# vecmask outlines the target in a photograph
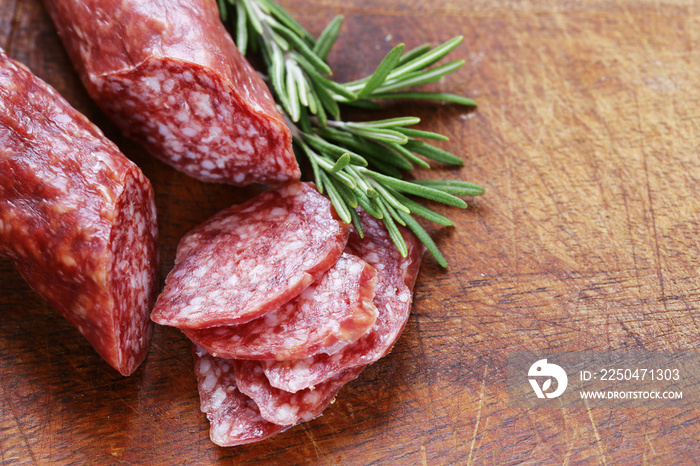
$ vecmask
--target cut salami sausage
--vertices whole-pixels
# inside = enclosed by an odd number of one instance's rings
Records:
[[[347,250],[363,259],[376,269],[378,278],[374,301],[379,313],[375,325],[368,334],[332,355],[320,354],[299,360],[279,361],[262,361],[264,372],[272,386],[291,392],[296,392],[311,386],[317,386],[346,369],[371,364],[388,353],[395,343],[404,327],[409,316],[412,300],[412,291],[418,272],[425,246],[406,228],[399,228],[408,248],[407,258],[402,257],[394,246],[382,221],[378,220],[363,211],[359,213],[362,223],[365,236],[363,240],[354,230],[350,235]]]
[[[127,136],[143,144],[152,154],[179,170],[200,180],[243,185],[256,182],[278,184],[300,178],[300,172],[291,147],[292,137],[267,87],[240,53],[221,23],[216,0],[45,0],[45,4],[73,63],[90,95]]]
[[[311,388],[291,393],[272,387],[265,375],[260,362],[247,360],[233,360],[236,382],[241,392],[251,397],[257,405],[263,418],[276,424],[283,425],[290,425],[311,420],[321,415],[324,409],[331,403],[338,392],[343,386],[357,377],[365,366],[357,366],[341,372],[331,377],[323,383]]]
[[[191,329],[243,324],[276,309],[298,295],[335,264],[345,247],[349,226],[336,217],[329,200],[318,192],[312,184],[294,182],[271,191],[265,192],[243,204],[234,206],[219,213],[187,234],[181,241],[176,255],[175,266],[166,279],[166,285],[157,302],[151,318],[158,324]]]
[[[197,377],[201,411],[205,413],[210,423],[210,438],[215,444],[225,447],[241,445],[262,440],[284,431],[287,427],[271,423],[262,418],[259,408],[253,400],[238,390],[231,361],[211,356],[204,349],[194,346],[194,363],[195,373]]]
[[[355,256],[344,253],[333,267],[298,296],[278,309],[246,324],[205,329],[185,329],[184,333],[194,342],[215,356],[231,359],[298,359],[321,352],[332,353],[357,340],[371,328],[376,320],[377,310],[372,301],[374,296],[376,281],[376,271],[364,261]]]
[[[124,375],[131,374],[146,356],[151,333],[149,313],[155,299],[157,280],[157,227],[153,188],[138,167],[130,161],[93,125],[50,87],[0,50],[0,254],[10,258],[27,282],[82,333],[104,359]]]

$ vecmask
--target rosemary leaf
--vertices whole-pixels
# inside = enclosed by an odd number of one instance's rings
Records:
[[[339,118],[340,113],[340,109],[337,102],[333,98],[320,78],[322,78],[320,74],[316,73],[308,73],[313,83],[313,88],[317,94],[321,103],[334,118]],[[326,126],[324,124],[320,126]]]
[[[328,78],[319,73],[312,63],[307,60],[302,54],[301,56],[296,57],[298,62],[307,73],[311,79],[318,82],[320,86],[325,87],[329,91],[337,94],[344,99],[350,101],[357,99],[357,97],[355,93],[347,89],[347,87]]]
[[[290,66],[288,72],[293,75],[295,83],[297,90],[299,101],[302,106],[309,108],[310,106],[308,97],[309,93],[309,89],[307,81],[303,75],[301,70],[297,64],[294,61]]]
[[[350,213],[354,212],[354,209],[358,207],[358,202],[357,197],[352,189],[341,183],[336,185],[336,187],[339,193],[343,198],[346,203],[350,208]]]
[[[422,55],[431,50],[430,44],[424,44],[415,48],[405,52],[398,64],[400,66]]]
[[[415,91],[411,92],[403,92],[375,93],[371,94],[373,99],[413,99],[432,100],[458,104],[466,106],[473,107],[477,105],[475,101],[466,97],[450,93],[436,92],[420,92]]]
[[[347,185],[350,189],[354,189],[358,186],[355,180],[346,173],[342,171],[333,172],[334,165],[331,161],[327,160],[325,156],[316,155],[315,158],[316,162],[319,166],[321,168],[330,174],[334,175],[337,180]]]
[[[365,167],[368,165],[366,160],[361,156],[353,152],[328,142],[323,139],[311,134],[305,134],[304,136],[307,143],[318,150],[327,153],[335,159],[347,154],[351,157],[351,160],[354,165],[359,165]]]
[[[308,103],[308,109],[312,115],[317,115],[319,110],[322,106],[314,89],[310,86],[305,89],[307,94],[306,99]]]
[[[324,60],[327,58],[327,55],[337,39],[343,22],[343,15],[338,15],[331,21],[321,34],[315,44],[313,51],[318,57]]]
[[[314,178],[318,191],[323,194],[324,192],[324,188],[323,181],[320,175],[321,171],[316,160],[317,156],[310,147],[301,140],[299,138],[295,138],[294,142],[300,147],[307,157],[312,167]]]
[[[328,195],[340,219],[349,224],[352,220],[349,209],[342,197],[338,192],[337,189],[333,183],[325,173],[321,172],[320,174],[324,184],[326,186]]]
[[[274,17],[304,40],[312,46],[314,42],[313,36],[285,10],[278,5],[274,1],[266,0],[262,0],[270,12],[274,14]]]
[[[395,208],[408,214],[412,211],[406,206],[399,201],[385,188],[379,183],[375,183],[374,187],[375,187],[382,197],[383,200],[389,205]]]
[[[382,105],[372,100],[366,99],[348,100],[342,97],[339,101],[349,106],[358,108],[366,110],[380,110]]]
[[[287,71],[286,76],[286,96],[289,104],[288,113],[293,122],[298,122],[300,115],[300,104],[298,96],[297,88],[293,73]],[[287,67],[288,71],[293,62],[291,60],[287,60]]]
[[[383,214],[381,210],[379,210],[369,197],[368,197],[361,191],[356,191],[356,195],[359,205],[369,214],[376,218],[381,219],[383,218]]]
[[[331,139],[340,144],[353,150],[358,153],[364,153],[366,158],[371,158],[374,160],[378,160],[386,164],[405,170],[409,170],[413,168],[412,164],[402,156],[388,147],[366,139],[348,132],[343,131],[330,127],[317,129],[317,133],[327,139]]]
[[[398,117],[388,119],[359,122],[352,122],[344,123],[344,126],[363,128],[393,128],[398,130],[398,127],[414,125],[420,123],[420,118],[416,117]]]
[[[407,136],[411,138],[422,137],[422,138],[438,140],[447,141],[448,139],[447,137],[441,134],[429,131],[412,129],[413,128],[396,128],[396,130]]]
[[[439,249],[430,236],[420,224],[408,214],[399,213],[406,225],[426,247],[427,249],[436,260],[440,266],[447,269],[448,265],[446,260],[439,250]]]
[[[317,100],[318,98],[318,103],[315,115],[318,122],[321,127],[325,127],[327,123],[328,119],[325,106],[323,100],[322,102],[319,96],[320,94],[319,89],[311,88],[311,90],[314,95]]]
[[[402,174],[396,167],[386,163],[385,160],[376,158],[368,154],[364,154],[366,158],[376,171],[385,175],[395,178],[401,178]]]
[[[349,154],[345,153],[340,157],[329,171],[331,172],[329,173],[336,173],[342,170],[348,165],[350,164],[351,158]]]
[[[402,195],[402,194],[390,188],[386,188],[392,195],[395,199],[409,209],[413,213],[427,219],[432,222],[445,226],[453,226],[454,224],[449,218],[445,217],[415,201]]]
[[[255,10],[256,7],[252,4],[253,0],[238,0],[242,4],[246,11],[249,24],[250,24],[255,32],[262,36],[263,34],[263,28],[262,23],[260,19],[260,15]]]
[[[287,27],[280,25],[273,25],[275,31],[281,35],[286,40],[295,46],[297,52],[312,64],[316,70],[324,74],[331,75],[332,71],[328,65],[312,51],[306,43],[296,35]]]
[[[383,198],[377,199],[382,201],[384,207],[386,212],[391,219],[396,223],[400,224],[402,226],[406,226],[405,222],[398,216],[398,211],[386,199],[382,197]]]
[[[415,155],[409,150],[405,147],[397,144],[386,144],[390,147],[410,161],[423,168],[429,169],[430,165],[425,161],[421,159]]]
[[[293,130],[297,133],[299,137],[303,134],[311,133],[313,130],[310,118],[308,112],[301,112],[299,121],[296,128],[298,131]],[[294,128],[294,126],[291,122],[287,124],[291,127],[289,128]],[[295,138],[296,141],[299,138]]]
[[[408,72],[426,68],[439,60],[445,56],[462,42],[463,38],[462,36],[458,36],[429,51],[398,67],[389,78],[390,79],[401,74]]]
[[[455,155],[431,145],[420,141],[412,140],[404,145],[406,149],[417,153],[433,160],[444,163],[457,166],[463,166],[463,160]]]
[[[351,210],[350,213],[352,218],[353,224],[355,228],[357,233],[360,237],[360,238],[364,238],[364,233],[360,218],[356,210]]]
[[[370,198],[376,198],[379,194],[370,185],[363,174],[360,173],[361,167],[349,166],[346,171],[350,172],[356,179],[358,185],[366,195]]]
[[[358,93],[358,99],[369,95],[386,80],[387,76],[392,72],[398,63],[405,48],[404,44],[399,44],[390,51],[381,62],[374,72],[367,81],[364,87]]]
[[[457,60],[447,64],[422,72],[412,72],[392,80],[377,88],[377,93],[385,93],[405,88],[434,82],[439,80],[446,75],[455,71],[465,64],[465,60]]]
[[[396,131],[382,128],[369,128],[371,127],[364,128],[347,125],[346,129],[350,132],[360,136],[386,143],[393,143],[404,144],[409,141],[406,136]]]
[[[484,194],[484,189],[482,186],[469,182],[458,180],[438,180],[426,179],[424,180],[416,180],[412,183],[440,190],[447,193],[460,196],[476,196]]]
[[[270,81],[279,101],[283,108],[289,112],[289,103],[286,96],[286,92],[284,86],[284,59],[282,51],[277,44],[271,44],[271,52],[269,58],[271,62],[270,73],[269,75]]]
[[[431,200],[456,207],[466,208],[467,204],[462,200],[455,196],[434,188],[393,178],[362,168],[361,172],[366,174],[372,178],[383,183],[388,186],[398,191],[419,196]]]
[[[217,0],[218,5],[220,14],[220,16],[223,22],[226,22],[228,18],[228,11],[226,7],[226,0]]]
[[[394,221],[394,218],[389,213],[387,207],[381,199],[377,197],[376,201],[383,214],[383,218],[382,219],[384,222],[390,237],[397,248],[402,257],[407,257],[408,251],[407,245]],[[402,214],[409,217],[411,216],[407,214]]]
[[[246,10],[242,2],[238,2],[236,5],[236,19],[237,23],[236,32],[236,44],[241,53],[245,55],[247,51],[248,39],[248,26],[247,28],[248,17],[246,13]]]

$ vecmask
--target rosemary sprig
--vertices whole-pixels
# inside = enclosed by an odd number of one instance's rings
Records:
[[[353,223],[361,236],[363,230],[355,209],[359,207],[375,217],[383,220],[398,250],[405,256],[408,250],[396,224],[402,225],[414,232],[440,264],[446,268],[447,263],[430,236],[414,218],[414,214],[441,225],[452,226],[451,220],[406,196],[411,195],[463,209],[467,204],[457,196],[477,196],[484,192],[477,184],[456,180],[405,181],[401,173],[415,167],[430,168],[429,160],[456,166],[462,165],[462,159],[424,140],[448,140],[442,134],[410,128],[421,121],[414,116],[360,122],[342,120],[340,104],[369,108],[379,108],[377,101],[391,99],[427,99],[469,106],[477,105],[472,99],[449,93],[405,90],[410,87],[438,81],[464,65],[463,59],[433,66],[461,43],[463,37],[456,37],[435,48],[424,45],[405,52],[403,44],[393,47],[370,76],[347,83],[334,81],[326,58],[337,38],[342,24],[342,17],[336,17],[316,39],[284,9],[272,0],[218,0],[222,19],[231,21],[238,47],[245,54],[248,48],[260,51],[267,67],[267,76],[278,103],[287,116],[298,152],[308,158],[318,190],[327,194],[341,219]]]

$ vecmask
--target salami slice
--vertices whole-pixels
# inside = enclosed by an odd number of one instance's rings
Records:
[[[194,363],[195,373],[197,377],[201,411],[205,413],[210,423],[210,438],[215,444],[225,447],[241,445],[262,440],[284,431],[287,427],[271,423],[262,418],[259,408],[252,399],[240,392],[237,388],[231,361],[211,356],[204,349],[194,346]]]
[[[288,392],[272,387],[265,375],[259,361],[245,360],[233,360],[236,382],[241,392],[251,397],[257,405],[263,418],[276,424],[283,425],[293,425],[297,423],[309,421],[321,415],[324,410],[334,399],[339,390],[346,384],[356,378],[364,368],[364,366],[357,366],[341,372],[330,378],[322,384],[293,393]]]
[[[153,189],[138,167],[130,161],[93,125],[50,87],[0,50],[0,254],[10,258],[28,283],[83,334],[105,360],[124,375],[131,374],[145,357],[151,334],[149,313],[155,299],[158,263],[156,214]]]
[[[246,324],[205,329],[185,329],[184,333],[194,342],[216,356],[231,359],[297,359],[321,352],[332,353],[361,337],[373,326],[377,316],[377,310],[372,301],[376,282],[376,271],[364,261],[355,256],[344,253],[333,267],[298,296],[278,309]]]
[[[335,264],[345,247],[349,227],[336,217],[329,200],[318,192],[312,184],[294,182],[271,191],[265,192],[243,204],[234,206],[219,213],[187,234],[181,241],[176,255],[175,266],[167,278],[165,288],[159,297],[151,317],[156,323],[182,328],[203,328],[246,323],[274,310],[298,295]]]
[[[401,233],[405,240],[408,248],[408,254],[406,258],[401,257],[391,240],[383,223],[362,211],[360,214],[365,236],[363,240],[354,230],[350,235],[347,250],[363,259],[376,269],[378,278],[374,301],[379,313],[375,325],[368,334],[332,355],[321,354],[297,360],[281,361],[262,361],[264,371],[272,386],[291,392],[296,392],[311,386],[317,386],[337,374],[349,368],[371,364],[389,352],[403,329],[409,316],[412,299],[412,291],[418,272],[424,250],[422,243],[407,229],[401,227]]]
[[[71,59],[91,97],[127,136],[141,143],[154,155],[175,168],[199,180],[243,185],[256,182],[278,184],[300,178],[300,172],[291,147],[292,137],[267,87],[241,54],[221,23],[216,0],[45,0],[45,4]]]

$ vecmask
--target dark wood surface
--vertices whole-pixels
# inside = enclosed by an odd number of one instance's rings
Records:
[[[208,441],[208,424],[200,410],[188,341],[175,330],[157,327],[148,359],[132,377],[123,378],[105,364],[80,335],[29,289],[7,259],[0,262],[0,464],[204,464],[219,460],[241,464],[341,464],[602,463],[689,463],[700,458],[700,410],[643,409],[527,410],[508,406],[506,367],[508,353],[523,350],[643,349],[673,351],[699,347],[700,194],[700,8],[697,2],[676,0],[566,1],[542,0],[459,0],[412,2],[405,0],[286,0],[284,4],[315,34],[338,12],[347,17],[339,44],[329,57],[341,80],[364,76],[394,44],[435,44],[462,33],[466,40],[453,56],[467,60],[464,68],[432,88],[463,93],[480,102],[476,112],[448,105],[401,105],[385,110],[383,117],[405,113],[423,117],[422,128],[447,133],[452,139],[443,146],[466,157],[465,168],[416,176],[444,175],[482,183],[487,191],[465,211],[437,208],[454,219],[457,227],[432,230],[452,267],[443,272],[431,258],[425,261],[416,285],[413,315],[394,351],[345,388],[324,416],[264,442],[237,448],[218,448]],[[177,242],[184,233],[220,209],[254,195],[259,188],[237,188],[199,183],[165,166],[122,137],[85,94],[39,0],[0,0],[0,46],[51,84],[138,163],[155,186],[161,235],[162,279],[171,267]]]

